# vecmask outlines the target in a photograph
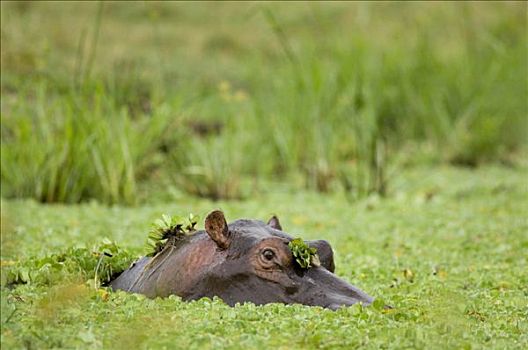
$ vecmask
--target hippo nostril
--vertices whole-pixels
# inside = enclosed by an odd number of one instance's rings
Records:
[[[292,283],[292,284],[286,287],[285,290],[287,294],[293,294],[297,292],[299,288],[298,284],[294,283]]]

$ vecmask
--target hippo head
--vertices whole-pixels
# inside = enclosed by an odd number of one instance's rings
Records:
[[[320,263],[307,268],[301,267],[295,259],[289,246],[293,238],[284,232],[277,217],[272,217],[267,223],[256,220],[237,220],[228,225],[221,211],[212,211],[205,220],[205,231],[216,246],[212,262],[187,296],[190,300],[205,296],[211,297],[218,296],[230,305],[246,302],[261,304],[278,302],[288,304],[296,303],[333,309],[358,303],[369,304],[374,300],[370,296],[340,278],[333,273],[335,269],[332,248],[325,240],[307,241],[308,246],[316,248]]]

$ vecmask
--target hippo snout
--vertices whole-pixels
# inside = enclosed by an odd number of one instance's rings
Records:
[[[365,306],[368,306],[372,304],[373,300],[373,299],[369,297],[359,300],[353,297],[349,298],[342,296],[337,296],[335,301],[331,302],[325,306],[324,307],[335,311],[336,310],[345,307],[347,307],[360,303]]]
[[[344,307],[348,307],[354,305],[358,303],[358,301],[354,299],[350,299],[352,300],[344,300],[341,302],[334,302],[329,304],[324,307],[334,311]],[[371,305],[373,301],[361,301],[361,305],[367,306]]]
[[[330,309],[335,310],[339,308],[353,305],[360,302],[364,305],[370,305],[374,299],[358,288],[350,284],[333,273],[322,267],[316,268],[312,268],[306,272],[302,279],[305,281],[304,286],[299,292],[299,298],[301,303],[324,307]],[[310,281],[313,283],[306,283]]]

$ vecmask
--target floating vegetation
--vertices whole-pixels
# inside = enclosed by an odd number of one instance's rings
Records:
[[[183,238],[196,232],[195,227],[199,218],[191,213],[187,217],[179,216],[172,216],[164,214],[153,225],[151,230],[148,235],[147,244],[149,251],[146,256],[153,256],[162,251],[168,242],[173,242]]]
[[[316,248],[308,246],[301,238],[296,238],[289,242],[288,245],[293,255],[295,260],[300,267],[304,269],[307,269],[313,266],[320,266],[320,263]]]
[[[102,242],[90,248],[82,247],[74,247],[67,249],[64,253],[52,254],[39,258],[29,259],[14,263],[9,268],[2,271],[2,286],[20,284],[53,285],[68,279],[75,280],[79,279],[84,280],[91,280],[96,287],[107,284],[116,275],[128,268],[130,263],[138,257],[127,250],[120,247],[115,243],[105,238]]]

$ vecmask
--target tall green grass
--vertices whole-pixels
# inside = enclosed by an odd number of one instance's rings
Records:
[[[381,81],[383,74],[376,65],[368,61],[373,57],[368,55],[362,43],[353,43],[349,46],[336,46],[332,52],[322,57],[316,48],[309,48],[305,50],[292,61],[276,71],[273,77],[269,78],[271,83],[258,101],[258,113],[265,136],[274,146],[274,156],[277,170],[300,171],[303,175],[307,186],[323,192],[328,191],[340,184],[355,196],[374,192],[385,193],[386,178],[383,172],[386,168],[386,143],[378,109],[381,102],[377,93],[382,88]]]
[[[117,105],[113,94],[100,84],[81,93],[71,91],[65,94],[55,95],[49,92],[50,87],[44,82],[16,97],[10,108],[2,117],[1,173],[2,177],[2,195],[8,197],[33,197],[42,202],[66,202],[73,203],[92,198],[108,203],[135,203],[137,196],[137,182],[145,173],[156,159],[152,157],[160,152],[160,147],[178,124],[177,114],[171,114],[167,107],[159,108],[150,115],[133,121],[126,108]]]
[[[12,197],[29,196],[45,202],[76,202],[92,198],[108,203],[134,203],[138,197],[138,184],[168,181],[189,194],[212,198],[240,198],[259,190],[259,178],[295,183],[299,177],[304,186],[319,191],[344,191],[353,199],[375,193],[390,194],[392,181],[402,163],[411,163],[423,153],[432,154],[431,159],[473,167],[486,162],[511,162],[512,156],[526,150],[527,120],[527,64],[525,4],[362,4],[258,4],[247,7],[242,5],[204,4],[193,6],[163,5],[169,15],[159,16],[159,5],[125,8],[115,4],[94,6],[89,24],[74,40],[67,33],[54,36],[50,44],[57,43],[57,53],[39,46],[28,49],[20,39],[30,35],[2,25],[3,46],[2,51],[2,196]],[[3,19],[31,25],[42,9],[37,4],[15,9],[3,4]],[[62,10],[46,4],[49,15],[62,21],[76,6]],[[57,62],[72,62],[73,85],[67,65],[59,70]],[[227,15],[226,23],[206,10]],[[173,27],[174,15],[181,20]],[[135,35],[122,34],[130,29]]]
[[[174,152],[170,152],[168,160],[172,164],[171,168],[170,177],[178,187],[191,194],[216,200],[221,198],[234,199],[243,197],[246,193],[242,187],[242,177],[250,171],[254,163],[252,157],[257,157],[252,148],[254,140],[252,138],[256,130],[251,124],[251,111],[247,102],[247,97],[243,91],[236,91],[225,81],[206,94],[198,101],[191,105],[186,113],[186,137],[179,140],[179,149]]]
[[[264,72],[261,83],[263,88],[256,97],[264,138],[272,142],[276,168],[302,172],[307,186],[324,192],[339,185],[354,197],[375,193],[385,194],[388,190],[388,184],[397,170],[398,160],[407,156],[403,153],[407,144],[431,144],[439,158],[453,163],[474,166],[487,161],[501,161],[526,146],[527,124],[527,54],[518,32],[527,23],[519,17],[505,18],[486,28],[471,22],[470,15],[463,11],[463,24],[451,35],[461,35],[445,53],[436,26],[425,26],[415,40],[381,48],[364,37],[352,34],[348,37],[327,42],[301,43],[293,50],[294,37],[288,35],[272,11],[266,11],[267,17],[283,52],[283,62]],[[504,32],[510,33],[510,40],[504,42]]]

